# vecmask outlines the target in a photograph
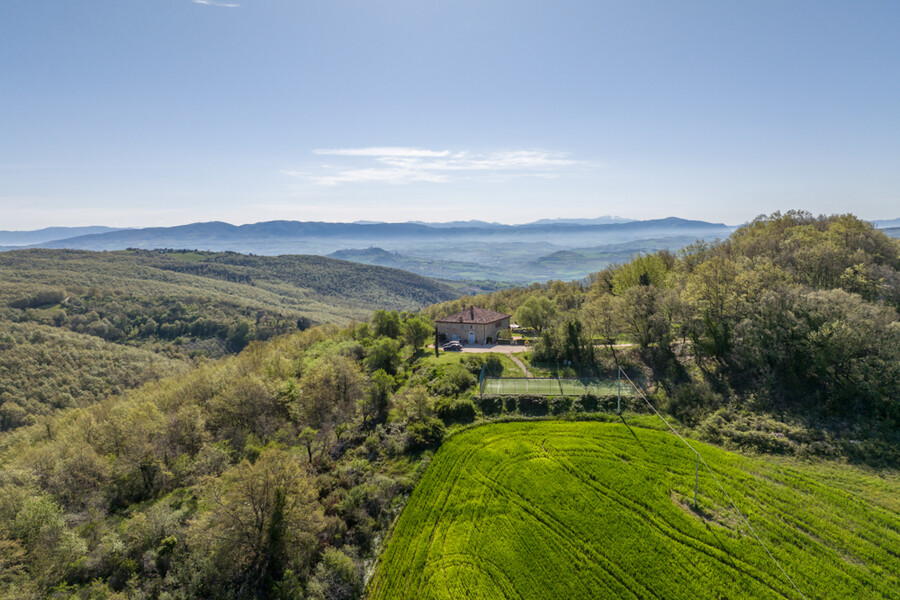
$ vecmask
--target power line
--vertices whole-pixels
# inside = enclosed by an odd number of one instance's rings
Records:
[[[659,412],[646,397],[643,392],[630,378],[620,366],[619,371],[633,387],[638,394],[653,411],[680,440],[692,451],[696,454],[698,460],[702,462],[705,468],[709,473],[732,507],[751,532],[756,540],[763,548],[771,559],[778,567],[800,596],[806,600],[806,597],[785,570],[780,563],[772,554],[750,524],[748,519],[743,515],[702,456]]]

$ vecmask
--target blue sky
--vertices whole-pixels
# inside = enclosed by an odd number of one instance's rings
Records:
[[[275,219],[318,220],[451,220],[476,218],[506,222],[612,214],[633,218],[679,216],[738,224],[762,213],[797,208],[819,213],[852,212],[868,219],[900,217],[900,2],[761,1],[748,2],[452,0],[5,0],[0,5],[0,229],[27,229],[55,225],[149,226],[215,220],[243,223]]]

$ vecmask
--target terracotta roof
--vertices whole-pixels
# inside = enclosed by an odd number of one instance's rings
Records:
[[[462,311],[439,319],[435,319],[435,323],[453,323],[476,324],[487,324],[511,317],[511,315],[472,306],[464,307]]]

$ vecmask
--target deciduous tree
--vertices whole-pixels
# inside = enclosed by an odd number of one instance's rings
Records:
[[[316,428],[330,428],[338,421],[346,420],[351,412],[356,408],[356,404],[365,394],[365,379],[357,364],[351,359],[335,354],[326,354],[309,366],[300,381],[300,411],[302,422]]]
[[[617,339],[622,331],[621,319],[622,307],[622,300],[609,293],[600,293],[595,295],[583,305],[582,315],[589,332],[599,337],[600,341],[608,348],[615,362],[616,368],[620,365],[616,348]]]
[[[428,320],[423,317],[417,315],[407,318],[403,325],[403,334],[407,343],[412,346],[414,355],[418,352],[418,350],[433,333],[433,329]]]
[[[531,295],[519,307],[516,312],[515,317],[518,323],[523,326],[536,329],[540,332],[549,325],[552,319],[556,316],[557,308],[553,301],[544,296]]]
[[[395,311],[375,310],[371,319],[374,335],[394,339],[399,339],[402,332],[402,326],[399,314]]]
[[[255,463],[245,461],[223,473],[219,479],[211,483],[205,492],[206,509],[191,529],[192,543],[207,550],[217,568],[217,578],[232,584],[234,590],[242,590],[244,595],[266,597],[277,582],[281,581],[286,570],[297,572],[305,570],[315,550],[317,534],[322,524],[323,516],[316,499],[314,486],[295,455],[279,449],[268,449],[261,454]]]

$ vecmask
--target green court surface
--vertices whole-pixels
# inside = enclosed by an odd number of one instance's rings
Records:
[[[613,396],[618,394],[618,385],[615,380],[591,378],[582,378],[578,379],[570,378],[563,379],[549,378],[493,378],[487,377],[483,382],[481,393],[489,395],[530,395],[553,396],[582,396],[586,395],[603,396]],[[628,383],[622,382],[621,391],[623,397],[630,397],[634,395],[634,391]]]

